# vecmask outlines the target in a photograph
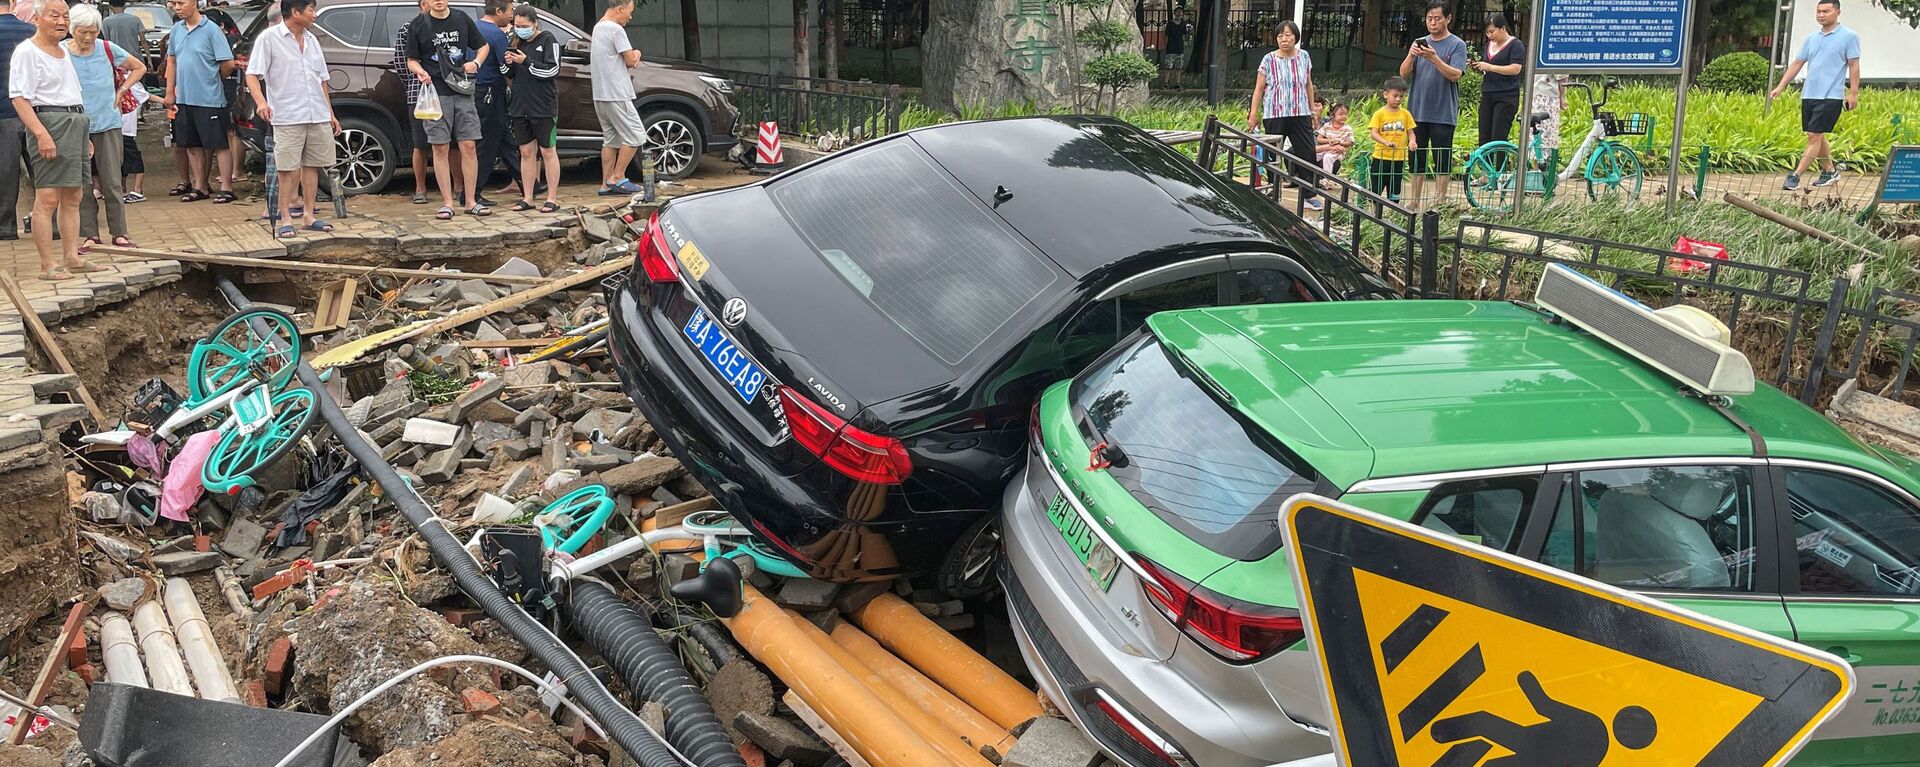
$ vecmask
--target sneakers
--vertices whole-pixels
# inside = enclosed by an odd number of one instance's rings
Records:
[[[1789,173],[1786,177],[1783,184],[1783,189],[1789,191],[1797,190],[1800,186],[1801,180],[1798,174]]]
[[[1837,165],[1832,169],[1821,172],[1812,186],[1819,187],[1827,187],[1837,182],[1841,171]]]

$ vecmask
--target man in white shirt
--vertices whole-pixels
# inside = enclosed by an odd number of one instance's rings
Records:
[[[608,0],[606,11],[592,31],[590,64],[594,107],[603,135],[602,163],[604,179],[597,192],[602,195],[634,194],[640,191],[639,187],[626,178],[626,170],[638,149],[645,141],[645,127],[637,112],[630,70],[638,66],[641,56],[628,37],[625,28],[634,13],[634,0]]]
[[[290,237],[296,232],[290,213],[295,194],[289,193],[298,186],[305,210],[314,213],[307,229],[328,232],[334,227],[319,218],[315,200],[320,169],[333,165],[335,158],[334,136],[341,129],[332,111],[328,91],[329,71],[317,37],[311,30],[316,15],[315,0],[281,0],[282,23],[271,27],[258,38],[247,65],[246,78],[259,117],[272,125],[279,196],[279,237]]]

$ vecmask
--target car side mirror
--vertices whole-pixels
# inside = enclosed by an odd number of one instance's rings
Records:
[[[591,49],[591,42],[587,40],[576,39],[567,41],[563,46],[561,52],[561,59],[567,61],[579,61],[583,62],[589,60]]]

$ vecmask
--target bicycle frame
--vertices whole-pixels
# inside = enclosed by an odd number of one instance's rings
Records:
[[[1582,164],[1588,154],[1601,142],[1609,138],[1604,123],[1600,117],[1600,110],[1606,105],[1615,82],[1610,79],[1603,83],[1600,98],[1589,105],[1592,116],[1592,124],[1590,130],[1581,144],[1569,158],[1558,177],[1561,182],[1568,181],[1576,172],[1583,171]],[[1565,87],[1584,89],[1591,98],[1592,91],[1591,85],[1584,83],[1568,83]],[[1536,135],[1534,140],[1538,141],[1540,137]]]
[[[774,556],[763,554],[736,541],[742,540],[751,541],[752,537],[748,529],[735,523],[723,512],[711,512],[716,517],[724,517],[727,521],[721,522],[716,518],[690,519],[677,526],[645,532],[588,555],[566,562],[555,559],[550,564],[550,580],[569,581],[624,558],[650,550],[662,543],[680,541],[703,543],[709,560],[718,556],[751,558],[760,570],[789,577],[808,577],[791,564]],[[723,551],[721,545],[724,541],[732,547]]]
[[[216,430],[222,431],[237,427],[243,435],[251,435],[272,420],[271,393],[265,385],[255,379],[242,383],[211,399],[195,404],[181,406],[152,432],[158,439],[171,443],[178,431],[233,406],[234,411],[227,416]],[[87,435],[81,438],[82,443],[95,444],[123,445],[138,433],[132,430],[121,429]]]

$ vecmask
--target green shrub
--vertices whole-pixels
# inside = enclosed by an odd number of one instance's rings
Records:
[[[1771,68],[1767,61],[1756,52],[1740,51],[1717,57],[1705,67],[1698,79],[1699,87],[1710,90],[1740,93],[1764,93],[1770,85]]]
[[[1481,99],[1484,74],[1469,68],[1463,71],[1457,82],[1459,93],[1459,104],[1464,108],[1478,108]]]

